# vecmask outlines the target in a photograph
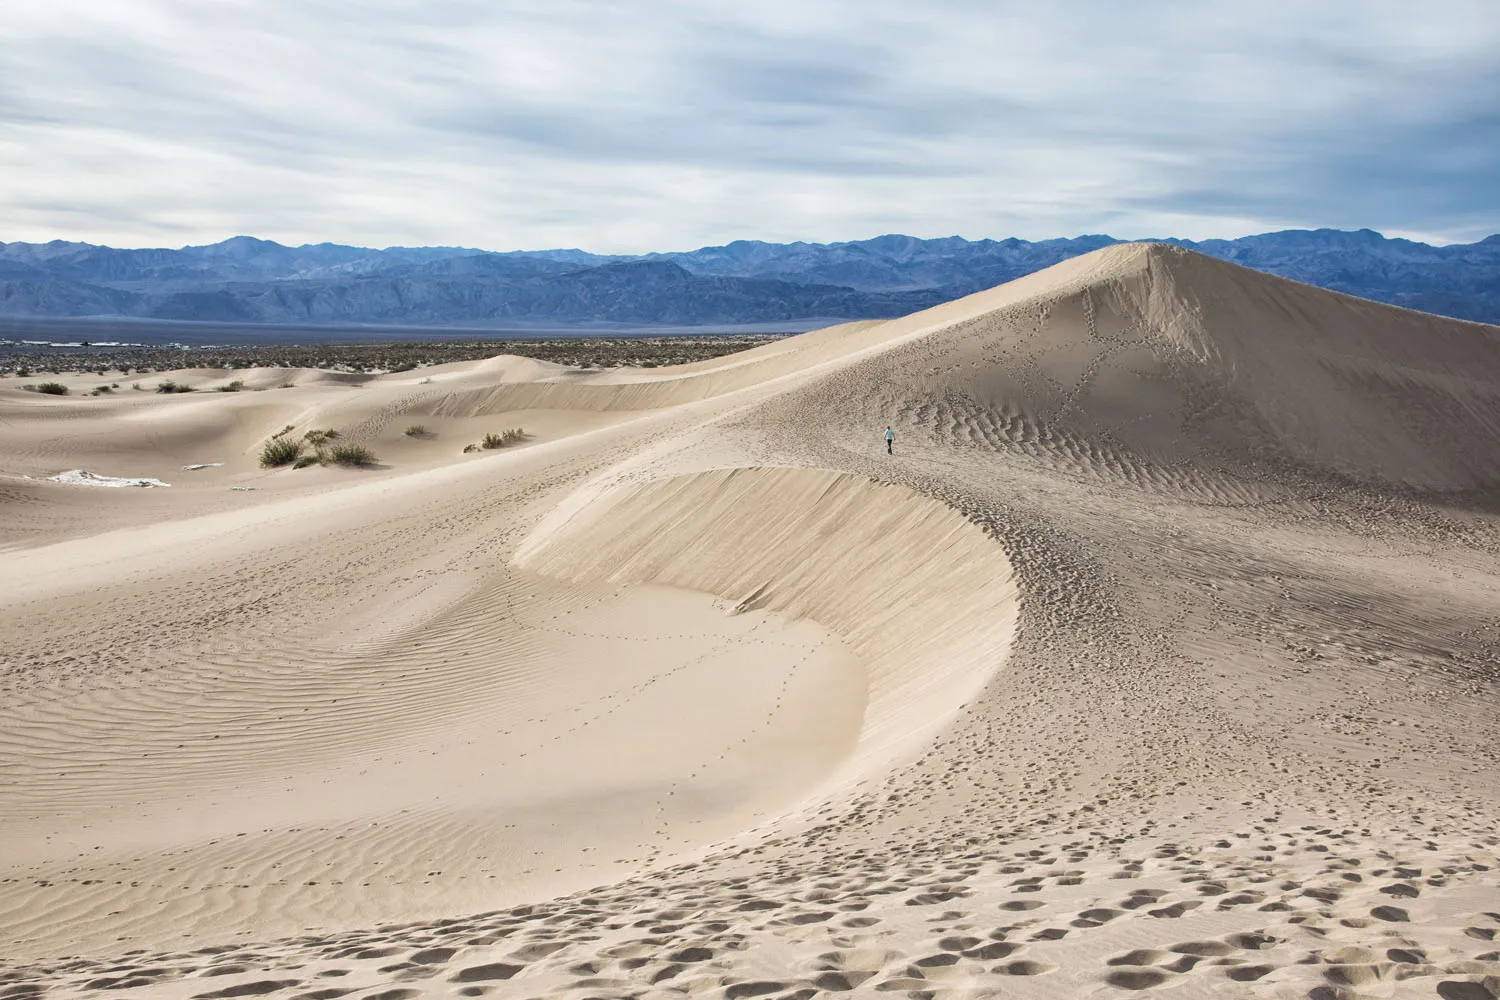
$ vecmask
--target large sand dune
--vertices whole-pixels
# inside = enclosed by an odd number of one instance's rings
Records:
[[[62,398],[0,386],[0,996],[544,997],[1107,996],[1155,990],[1178,996],[1495,998],[1500,979],[1500,330],[1374,305],[1161,246],[1125,245],[896,321],[844,325],[681,368],[580,371],[511,356],[372,377],[283,369],[181,370],[84,398],[105,376],[72,377]],[[332,430],[379,455],[374,468],[260,469],[261,445],[287,427]],[[170,482],[165,489],[101,489],[48,478],[73,470]],[[519,425],[527,436],[500,451],[462,451],[486,433]],[[163,378],[201,391],[153,393]]]

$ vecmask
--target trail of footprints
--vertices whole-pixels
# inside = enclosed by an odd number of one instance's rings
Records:
[[[1215,860],[1212,848],[1160,844],[1150,856],[1119,859],[1097,840],[1040,846],[1006,856],[990,851],[926,859],[863,851],[803,872],[790,857],[754,877],[715,874],[707,861],[542,904],[463,918],[172,954],[128,953],[112,963],[77,959],[43,969],[0,966],[0,1000],[71,996],[155,996],[199,1000],[270,996],[285,1000],[412,1000],[420,996],[805,998],[842,993],[933,998],[1025,995],[1026,980],[1064,976],[1049,995],[1128,994],[1200,982],[1230,995],[1345,1000],[1391,995],[1394,984],[1421,985],[1418,995],[1461,1000],[1493,1000],[1500,992],[1500,892],[1493,859],[1317,857],[1342,834],[1302,830],[1283,832],[1313,864]],[[1477,886],[1496,909],[1473,911],[1461,929],[1412,923],[1409,909],[1448,889],[1473,895]],[[1123,946],[1086,968],[1080,956],[1100,953],[1094,934]]]

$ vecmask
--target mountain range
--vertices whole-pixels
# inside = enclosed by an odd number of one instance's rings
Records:
[[[373,324],[498,328],[789,325],[900,315],[995,285],[1121,240],[1101,235],[1039,241],[888,236],[825,244],[742,241],[687,252],[599,256],[576,249],[499,252],[457,247],[392,247],[379,250],[325,243],[292,247],[246,236],[180,249],[121,249],[78,242],[0,243],[0,317],[96,317],[289,325]],[[1500,324],[1500,234],[1472,244],[1434,246],[1372,232],[1321,229],[1280,231],[1230,240],[1160,240],[1263,271],[1374,300],[1463,319]]]

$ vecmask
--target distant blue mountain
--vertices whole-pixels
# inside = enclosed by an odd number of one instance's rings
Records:
[[[574,249],[498,253],[458,247],[368,249],[326,243],[291,247],[246,236],[182,249],[119,249],[82,243],[0,243],[0,317],[107,317],[277,324],[369,324],[492,327],[581,325],[703,326],[889,317],[987,288],[1118,241],[1102,235],[1040,241],[935,239],[890,235],[867,240],[826,244],[743,241],[686,252],[609,257]],[[1441,247],[1386,237],[1372,231],[1292,230],[1229,240],[1165,240],[1228,261],[1331,289],[1411,308],[1471,320],[1500,324],[1500,234],[1474,244]]]

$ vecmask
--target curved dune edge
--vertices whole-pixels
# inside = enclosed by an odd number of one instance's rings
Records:
[[[514,561],[525,569],[578,582],[661,583],[710,593],[738,603],[737,610],[764,609],[817,622],[844,638],[868,669],[868,706],[853,755],[830,784],[858,779],[923,746],[1001,668],[1015,632],[1019,597],[1014,571],[999,544],[951,508],[906,489],[831,471],[787,468],[733,468],[581,491],[520,546]]]

